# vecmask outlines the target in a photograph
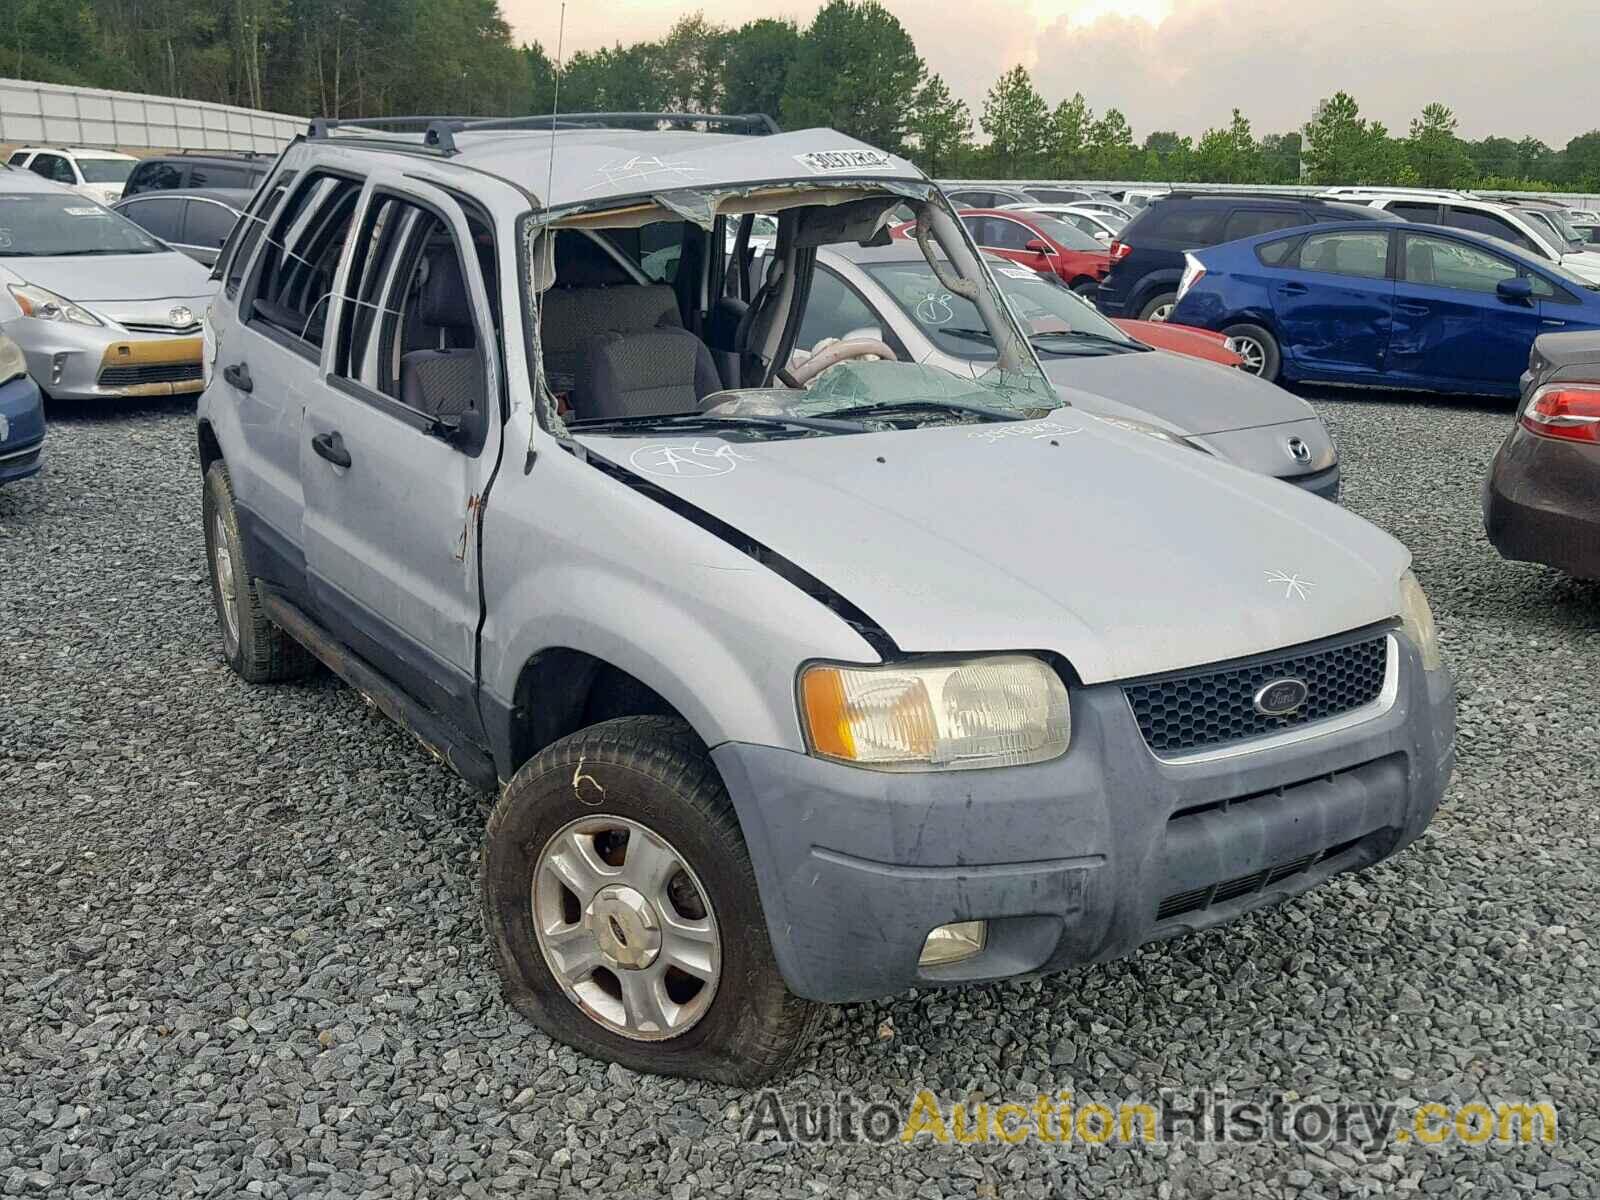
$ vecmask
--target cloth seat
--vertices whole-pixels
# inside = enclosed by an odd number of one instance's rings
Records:
[[[573,396],[573,408],[580,420],[690,413],[699,411],[702,400],[722,386],[712,353],[698,337],[682,328],[664,327],[652,330],[627,334],[611,332],[587,339],[581,344],[580,365]]]
[[[436,417],[458,416],[481,407],[486,383],[482,357],[475,346],[476,330],[467,287],[453,246],[430,256],[426,276],[416,298],[416,315],[422,326],[441,330],[441,340],[454,343],[458,348],[409,350],[400,359],[400,400],[409,407]]]

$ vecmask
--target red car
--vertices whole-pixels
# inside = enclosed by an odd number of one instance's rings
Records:
[[[1194,327],[1163,322],[1116,318],[1107,318],[1125,333],[1144,344],[1163,350],[1187,355],[1231,367],[1240,367],[1244,360],[1230,348],[1228,338],[1219,333]]]
[[[1016,210],[969,209],[960,211],[960,217],[979,247],[1041,273],[1052,273],[1073,290],[1085,295],[1091,295],[1110,268],[1110,255],[1103,246],[1081,230],[1053,218]],[[915,223],[908,222],[891,230],[895,237],[910,237]]]

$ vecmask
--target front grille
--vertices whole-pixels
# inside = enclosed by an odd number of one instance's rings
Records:
[[[1377,700],[1382,690],[1387,662],[1387,634],[1367,639],[1262,661],[1125,685],[1124,689],[1146,743],[1156,754],[1174,754],[1222,745],[1269,734],[1339,715]],[[1307,685],[1307,700],[1287,717],[1259,714],[1254,705],[1254,696],[1265,683],[1284,678],[1297,678]]]
[[[202,327],[200,322],[196,321],[184,326],[175,326],[168,323],[150,322],[120,321],[123,328],[131,332],[161,335],[173,335],[184,336],[199,333]]]
[[[103,386],[114,387],[161,383],[172,383],[202,380],[202,364],[197,361],[105,367],[100,373],[98,382]]]
[[[1158,922],[1258,892],[1284,879],[1303,873],[1319,862],[1338,857],[1357,847],[1365,838],[1356,838],[1303,857],[1245,875],[1167,896],[1158,905],[1156,918]]]

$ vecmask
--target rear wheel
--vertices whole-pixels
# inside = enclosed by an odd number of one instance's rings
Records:
[[[509,1002],[551,1036],[592,1056],[644,1072],[699,1077],[742,1086],[757,1084],[784,1069],[806,1044],[822,1009],[789,993],[776,966],[749,856],[730,799],[699,738],[677,717],[629,717],[606,721],[558,741],[531,760],[508,785],[489,822],[482,860],[484,920]]]
[[[1083,297],[1092,301],[1094,296],[1098,289],[1098,282],[1090,277],[1084,277],[1074,281],[1070,284],[1071,290]]]
[[[300,677],[315,665],[310,655],[280,628],[270,622],[261,607],[240,535],[229,474],[224,463],[217,461],[206,472],[202,505],[206,550],[214,603],[225,657],[231,668],[249,683],[270,682]]]
[[[1241,369],[1269,381],[1277,380],[1281,365],[1281,354],[1279,346],[1271,332],[1260,326],[1249,323],[1240,323],[1221,330],[1227,338],[1232,339],[1233,347],[1243,360]]]
[[[1140,312],[1139,319],[1150,321],[1165,322],[1169,317],[1176,303],[1177,297],[1175,291],[1160,293],[1148,300]]]

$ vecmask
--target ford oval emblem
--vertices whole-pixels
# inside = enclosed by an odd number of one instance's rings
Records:
[[[1308,697],[1308,686],[1302,679],[1290,677],[1268,681],[1254,693],[1253,706],[1256,712],[1267,717],[1285,717],[1293,714],[1304,705]]]

